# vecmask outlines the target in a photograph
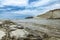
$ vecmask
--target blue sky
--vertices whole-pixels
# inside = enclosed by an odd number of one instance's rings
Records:
[[[60,9],[60,0],[9,0],[11,1],[7,0],[0,0],[0,18],[4,18],[2,19],[7,18],[13,18],[11,19],[16,18],[23,18],[29,16],[34,16],[45,13],[46,12],[50,10],[56,9]]]

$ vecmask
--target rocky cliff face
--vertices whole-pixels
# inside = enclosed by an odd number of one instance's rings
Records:
[[[53,9],[55,10],[51,10],[45,13],[46,14],[39,15],[36,17],[44,18],[48,18],[59,19],[60,17],[60,9]]]

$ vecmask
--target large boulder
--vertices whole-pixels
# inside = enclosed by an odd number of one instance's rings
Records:
[[[25,37],[30,33],[23,29],[18,29],[14,31],[13,31],[10,33],[11,37],[15,36],[16,38],[21,37]]]

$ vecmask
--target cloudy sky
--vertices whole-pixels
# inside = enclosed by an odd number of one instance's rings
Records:
[[[11,19],[16,18],[23,18],[27,16],[34,16],[45,13],[46,12],[53,9],[59,9],[60,7],[60,0],[0,0],[0,19],[3,18],[3,19],[6,18],[13,18]]]

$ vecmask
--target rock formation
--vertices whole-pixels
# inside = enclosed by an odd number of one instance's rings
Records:
[[[41,15],[36,16],[41,18],[45,18],[49,19],[47,18],[52,19],[60,19],[60,9],[53,9],[55,10],[51,10]]]

